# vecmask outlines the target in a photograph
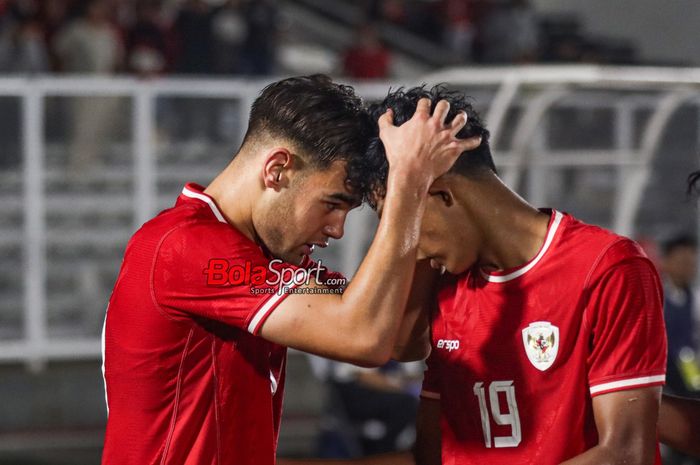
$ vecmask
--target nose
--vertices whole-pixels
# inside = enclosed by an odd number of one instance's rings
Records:
[[[344,234],[344,228],[345,216],[344,214],[331,223],[326,225],[323,229],[323,233],[328,236],[332,238],[337,240],[341,238]]]

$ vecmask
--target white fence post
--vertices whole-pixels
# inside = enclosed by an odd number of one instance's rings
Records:
[[[155,210],[157,188],[156,183],[155,169],[156,163],[154,145],[153,141],[155,125],[154,94],[148,84],[140,83],[133,98],[132,135],[134,142],[134,230],[138,229],[144,223],[151,218]]]
[[[47,336],[46,291],[46,237],[44,175],[44,94],[30,83],[23,94],[22,104],[22,124],[24,196],[24,236],[23,240],[24,256],[24,325],[28,367],[35,372],[41,370],[45,363],[43,351]]]

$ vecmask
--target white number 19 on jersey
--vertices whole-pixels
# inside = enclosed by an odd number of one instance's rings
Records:
[[[494,381],[489,384],[489,392],[490,408],[493,421],[498,425],[509,425],[511,428],[511,436],[498,436],[493,438],[493,446],[497,448],[508,447],[517,447],[521,441],[521,427],[515,394],[515,390],[512,379],[505,381]],[[489,410],[487,406],[485,388],[482,382],[476,382],[473,387],[474,394],[478,399],[485,445],[488,449],[492,447],[491,427],[490,423]],[[505,393],[508,409],[506,413],[501,412],[499,401],[499,393]]]

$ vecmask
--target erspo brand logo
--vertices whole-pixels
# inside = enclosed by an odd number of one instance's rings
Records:
[[[450,352],[459,349],[460,345],[460,341],[458,340],[454,340],[440,339],[437,343],[437,348],[440,349],[446,349]]]

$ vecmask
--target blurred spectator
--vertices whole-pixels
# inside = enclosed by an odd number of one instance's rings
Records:
[[[389,50],[382,44],[375,26],[370,24],[365,24],[358,29],[353,45],[345,51],[343,59],[344,74],[349,77],[359,79],[373,79],[385,78],[389,76],[390,56]]]
[[[215,72],[221,74],[236,74],[241,72],[241,57],[242,51],[248,32],[248,26],[246,22],[245,14],[242,0],[227,0],[222,6],[215,11],[213,18],[213,31],[214,53]]]
[[[682,396],[700,398],[700,366],[698,362],[698,355],[696,299],[691,287],[696,277],[698,247],[695,237],[688,235],[679,235],[666,242],[663,247],[662,269],[664,280],[664,313],[668,342],[667,376],[664,392]],[[664,461],[667,465],[698,465],[700,461],[695,461],[675,451],[670,451]]]
[[[694,359],[698,354],[695,311],[696,305],[695,297],[691,287],[695,279],[697,271],[697,257],[698,251],[696,239],[689,235],[679,235],[666,242],[663,248],[662,268],[664,277],[664,286],[665,300],[664,305],[666,328],[668,336],[668,357],[666,390],[670,393],[683,396],[696,395],[700,394],[700,380],[692,380],[692,374],[683,367],[690,359]]]
[[[107,2],[103,0],[89,0],[84,4],[80,15],[56,34],[54,46],[64,72],[86,75],[111,75],[121,68],[123,57],[123,47],[119,33],[110,21],[110,12]],[[115,115],[119,108],[120,100],[115,97],[87,97],[72,98],[73,109],[72,128],[72,144],[69,171],[76,181],[84,179],[81,175],[86,171],[94,168],[105,145],[105,140],[114,126]]]
[[[528,0],[505,0],[492,6],[491,10],[487,13],[480,27],[481,61],[487,63],[525,63],[534,61],[537,57],[538,43],[538,28],[536,15]]]
[[[213,72],[212,57],[212,9],[205,0],[186,0],[175,21],[174,30],[178,45],[178,54],[176,71],[185,74],[207,74]]]
[[[90,0],[85,3],[81,15],[60,30],[55,37],[54,46],[61,63],[62,71],[69,73],[96,74],[114,74],[121,66],[123,55],[123,48],[120,35],[115,27],[110,21],[110,14],[107,3],[103,0]]]
[[[378,9],[381,16],[386,20],[395,24],[404,24],[407,20],[407,7],[402,0],[384,0],[379,2],[379,6],[374,8]]]
[[[464,62],[472,61],[472,55],[473,43],[476,33],[476,29],[474,21],[473,3],[469,0],[443,0],[444,18],[444,43],[450,51],[451,51]]]
[[[67,19],[68,11],[68,2],[61,0],[47,0],[41,4],[42,28],[46,44],[53,44],[55,36],[64,25]],[[48,54],[50,62],[50,67],[52,71],[60,70],[60,60],[54,48],[48,46]]]
[[[127,69],[135,74],[143,76],[149,76],[162,74],[168,69],[170,53],[167,35],[165,28],[161,22],[160,0],[147,0],[135,4],[135,20],[132,26],[128,29],[126,37]]]
[[[276,58],[278,23],[277,7],[274,0],[253,0],[248,2],[245,12],[245,16],[248,29],[242,56],[244,74],[253,75],[269,75],[273,72]]]
[[[16,21],[7,21],[0,33],[0,68],[3,72],[29,74],[50,72],[49,56],[38,16],[31,16],[24,18],[20,18]]]
[[[405,364],[390,362],[380,369],[367,369],[344,363],[330,362],[330,369],[325,375],[329,394],[320,432],[318,456],[324,458],[352,458],[407,449],[411,446],[415,438],[415,421],[423,366],[420,362]]]

